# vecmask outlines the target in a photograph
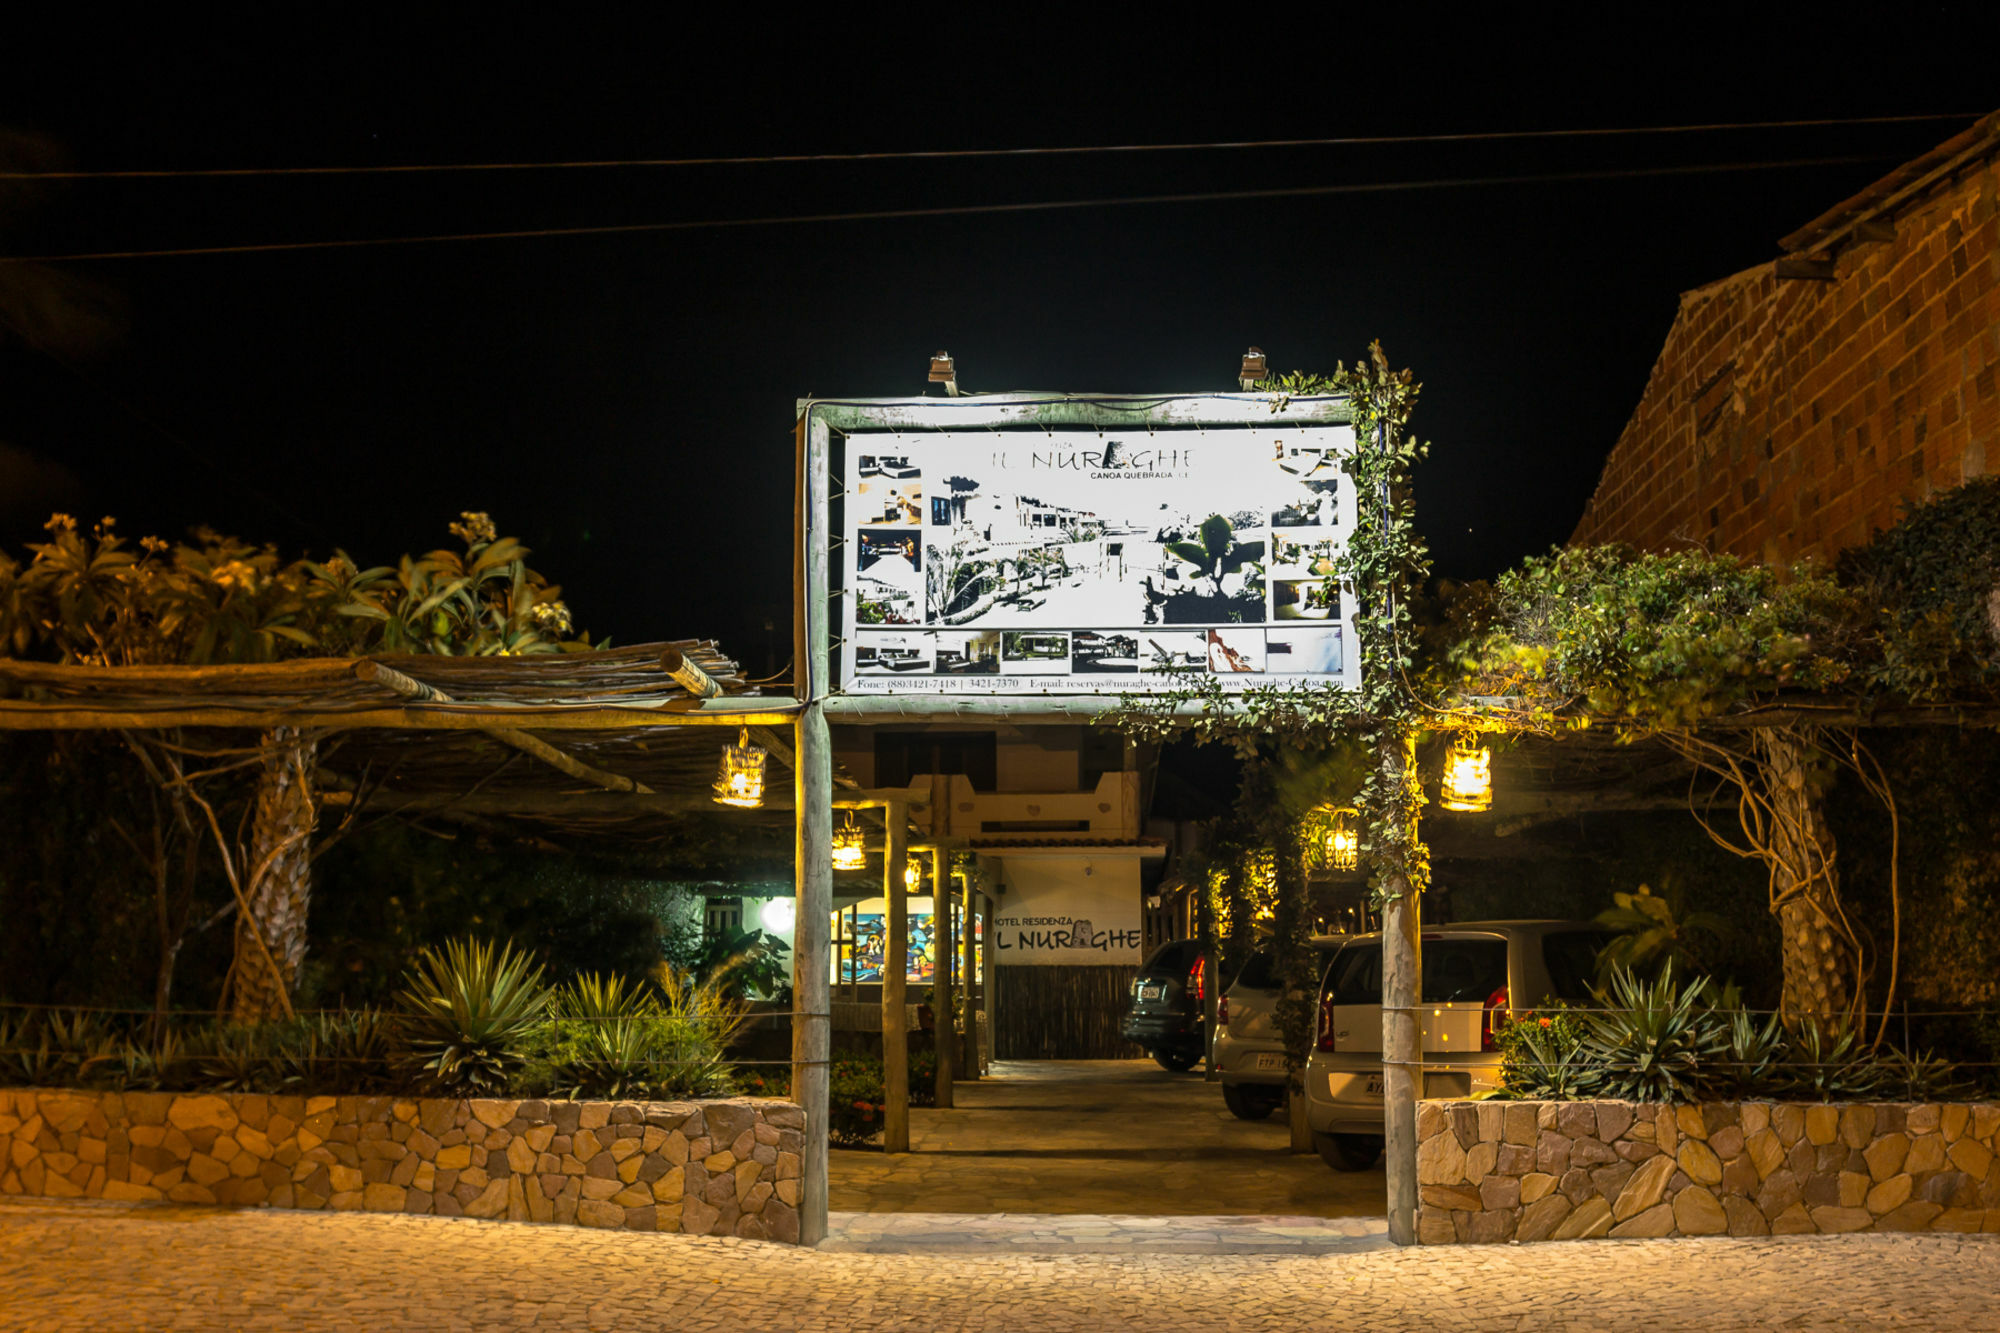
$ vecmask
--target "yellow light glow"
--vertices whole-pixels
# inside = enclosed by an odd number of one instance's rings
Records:
[[[1492,802],[1491,757],[1487,749],[1473,745],[1469,739],[1461,739],[1454,742],[1445,759],[1441,789],[1441,806],[1447,810],[1476,813],[1488,810]]]
[[[910,857],[906,863],[904,874],[904,884],[907,890],[914,891],[920,887],[923,879],[923,868],[921,860],[915,857]]]
[[[725,747],[717,777],[713,785],[714,799],[717,803],[743,808],[758,808],[762,806],[765,780],[766,751],[750,743],[746,727],[741,733],[737,745]]]
[[[850,870],[862,868],[867,863],[862,830],[854,824],[852,813],[848,812],[843,826],[834,831],[832,839],[831,864],[836,869]]]
[[[1328,862],[1335,871],[1346,872],[1355,870],[1358,866],[1359,843],[1358,832],[1352,821],[1357,812],[1351,809],[1344,808],[1335,812],[1333,829],[1327,834],[1326,849]]]

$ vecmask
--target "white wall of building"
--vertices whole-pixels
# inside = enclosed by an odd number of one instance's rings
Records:
[[[993,936],[994,962],[1001,966],[1038,965],[1136,965],[1142,961],[1143,931],[1139,860],[1133,858],[1056,855],[1003,857],[998,879],[1006,888],[996,901]]]

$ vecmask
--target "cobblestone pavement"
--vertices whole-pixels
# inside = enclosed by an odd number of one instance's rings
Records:
[[[0,1205],[0,1330],[398,1329],[839,1330],[1007,1330],[1299,1330],[1567,1330],[2000,1329],[2000,1237],[1866,1235],[1756,1240],[1598,1241],[1535,1246],[1400,1249],[1374,1244],[1342,1253],[1226,1255],[997,1252],[974,1244],[954,1253],[824,1253],[756,1242],[438,1218],[22,1200]]]
[[[831,1208],[843,1212],[1076,1213],[1090,1214],[1303,1215],[1325,1218],[1379,1217],[1385,1212],[1383,1171],[1337,1173],[1312,1154],[1293,1154],[1282,1115],[1255,1122],[1239,1121],[1224,1108],[1219,1084],[1206,1083],[1199,1073],[1170,1074],[1151,1060],[997,1062],[990,1077],[957,1086],[954,1110],[912,1109],[910,1154],[839,1150],[831,1152]]]

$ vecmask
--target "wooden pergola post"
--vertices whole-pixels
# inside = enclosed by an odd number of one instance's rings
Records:
[[[815,1246],[827,1237],[829,1204],[829,1087],[831,1035],[830,944],[832,905],[832,749],[824,705],[828,675],[828,550],[816,533],[823,527],[827,465],[824,431],[810,432],[802,419],[796,440],[794,662],[794,692],[802,706],[795,725],[795,876],[797,899],[794,945],[794,1015],[792,1025],[792,1097],[803,1109],[806,1121],[799,1212],[801,1245]]]
[[[1382,1002],[1385,1131],[1384,1148],[1389,1239],[1398,1246],[1416,1244],[1415,1220],[1418,1191],[1416,1152],[1416,1104],[1423,1091],[1419,1001],[1421,994],[1421,909],[1399,855],[1381,866],[1381,889],[1386,901],[1382,916],[1383,963]],[[1404,731],[1381,741],[1377,757],[1384,790],[1401,792],[1407,767],[1415,762],[1415,739]]]
[[[884,1079],[884,1151],[892,1154],[909,1151],[907,1018],[906,1013],[907,929],[907,893],[904,878],[908,858],[907,803],[891,800],[885,808],[886,836],[884,867],[886,914],[881,996]]]
[[[959,975],[964,991],[965,1023],[961,1049],[960,1078],[976,1080],[981,1076],[982,1068],[978,1046],[977,1008],[981,993],[977,968],[979,934],[976,916],[977,890],[975,884],[977,874],[969,873],[965,876],[961,897],[960,937],[959,942],[961,963]]]
[[[941,1109],[951,1109],[954,1103],[954,1046],[955,1042],[953,969],[954,961],[950,872],[951,853],[940,847],[933,847],[931,855],[933,881],[932,904],[934,979],[932,998],[935,1065],[935,1105]]]

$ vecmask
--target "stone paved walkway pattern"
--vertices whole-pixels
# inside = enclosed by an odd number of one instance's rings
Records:
[[[954,1110],[911,1110],[911,1154],[835,1150],[831,1155],[831,1208],[840,1212],[1076,1213],[1122,1215],[1267,1215],[1330,1218],[1383,1216],[1385,1189],[1383,1171],[1337,1174],[1313,1154],[1292,1154],[1281,1114],[1259,1122],[1237,1121],[1223,1106],[1219,1085],[1205,1082],[1200,1073],[1170,1074],[1151,1061],[997,1062],[991,1077],[957,1086]]]
[[[810,1251],[772,1243],[425,1217],[206,1208],[176,1205],[19,1200],[0,1204],[0,1330],[318,1330],[357,1329],[719,1330],[1000,1331],[1243,1330],[1579,1330],[1919,1329],[2000,1330],[2000,1237],[1914,1235],[1580,1242],[1551,1245],[1397,1249],[1363,1236],[1339,1252],[1262,1254],[1079,1253],[1061,1239],[1016,1246],[995,1232],[946,1252],[872,1253]],[[1207,1229],[1210,1218],[1162,1226]]]

